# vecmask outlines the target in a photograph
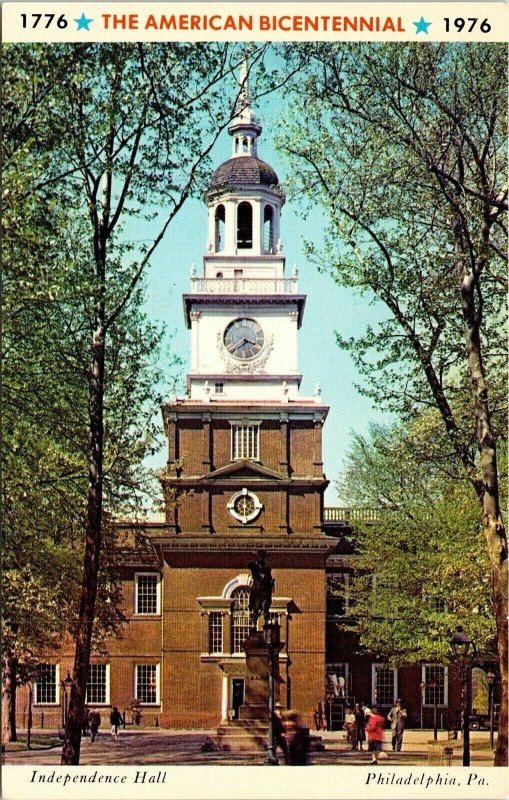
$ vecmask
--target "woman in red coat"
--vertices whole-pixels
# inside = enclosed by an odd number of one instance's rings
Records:
[[[384,736],[385,720],[377,707],[373,707],[371,715],[368,717],[368,721],[366,725],[366,731],[368,735],[369,750],[372,754],[372,764],[378,764],[378,756],[382,748],[383,740]]]

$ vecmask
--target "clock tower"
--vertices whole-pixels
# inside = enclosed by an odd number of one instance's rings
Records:
[[[322,427],[328,412],[318,392],[314,397],[301,397],[296,335],[303,322],[305,296],[299,293],[296,267],[288,276],[279,229],[285,196],[275,171],[258,156],[258,141],[263,128],[253,112],[244,65],[239,96],[228,131],[232,141],[232,156],[214,171],[205,199],[208,210],[208,232],[202,270],[191,269],[190,291],[183,296],[185,323],[190,330],[191,352],[186,394],[163,405],[163,417],[169,444],[168,468],[162,480],[166,503],[165,534],[157,538],[163,564],[163,614],[162,671],[163,725],[213,725],[237,717],[244,691],[245,658],[242,646],[249,629],[248,601],[251,579],[246,565],[256,551],[263,548],[277,583],[270,613],[278,616],[285,645],[280,655],[280,701],[299,709],[309,720],[318,701],[323,699],[325,680],[325,559],[335,543],[322,533],[323,497],[327,485],[322,464]]]

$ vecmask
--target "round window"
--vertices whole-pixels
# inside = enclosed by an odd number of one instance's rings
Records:
[[[227,505],[227,507],[233,517],[244,524],[249,522],[256,518],[262,508],[262,505],[257,496],[246,488],[243,488],[241,491],[234,494]]]

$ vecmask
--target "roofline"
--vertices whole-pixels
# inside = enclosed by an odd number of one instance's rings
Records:
[[[192,304],[220,305],[259,304],[296,304],[298,308],[298,317],[297,326],[299,330],[301,328],[306,299],[306,295],[300,294],[287,295],[277,294],[234,294],[190,294],[187,293],[182,296],[184,308],[184,315],[187,329],[191,328],[190,312]]]
[[[325,421],[330,407],[326,405],[317,403],[310,399],[308,403],[301,403],[297,400],[290,400],[286,403],[279,401],[250,401],[240,400],[238,404],[229,402],[213,402],[207,403],[196,400],[170,401],[161,404],[162,412],[179,416],[180,411],[186,416],[191,415],[201,416],[205,414],[217,415],[223,420],[225,414],[240,415],[248,417],[252,414],[264,414],[273,419],[275,414],[284,415],[291,419],[294,414],[304,414],[312,419],[316,418]]]

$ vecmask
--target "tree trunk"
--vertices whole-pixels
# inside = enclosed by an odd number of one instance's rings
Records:
[[[4,743],[17,741],[16,724],[16,683],[17,659],[5,648],[2,659],[2,689],[2,742]]]
[[[89,482],[87,501],[87,518],[85,551],[80,606],[77,633],[73,677],[61,763],[68,765],[79,765],[83,715],[86,695],[86,688],[90,657],[92,632],[95,614],[101,544],[103,487],[104,389],[105,340],[101,318],[93,334],[93,350],[90,381],[89,416],[90,431]]]
[[[475,275],[470,272],[464,275],[461,291],[469,371],[477,425],[477,439],[480,457],[480,465],[484,491],[482,496],[484,529],[492,572],[492,598],[497,631],[497,640],[502,688],[497,746],[494,762],[496,766],[508,766],[508,737],[507,733],[508,711],[508,641],[507,628],[508,606],[508,557],[506,532],[500,509],[496,445],[496,439],[492,428],[488,397],[488,389],[485,381],[480,334],[481,311],[476,307],[476,293],[478,304],[483,304]]]

